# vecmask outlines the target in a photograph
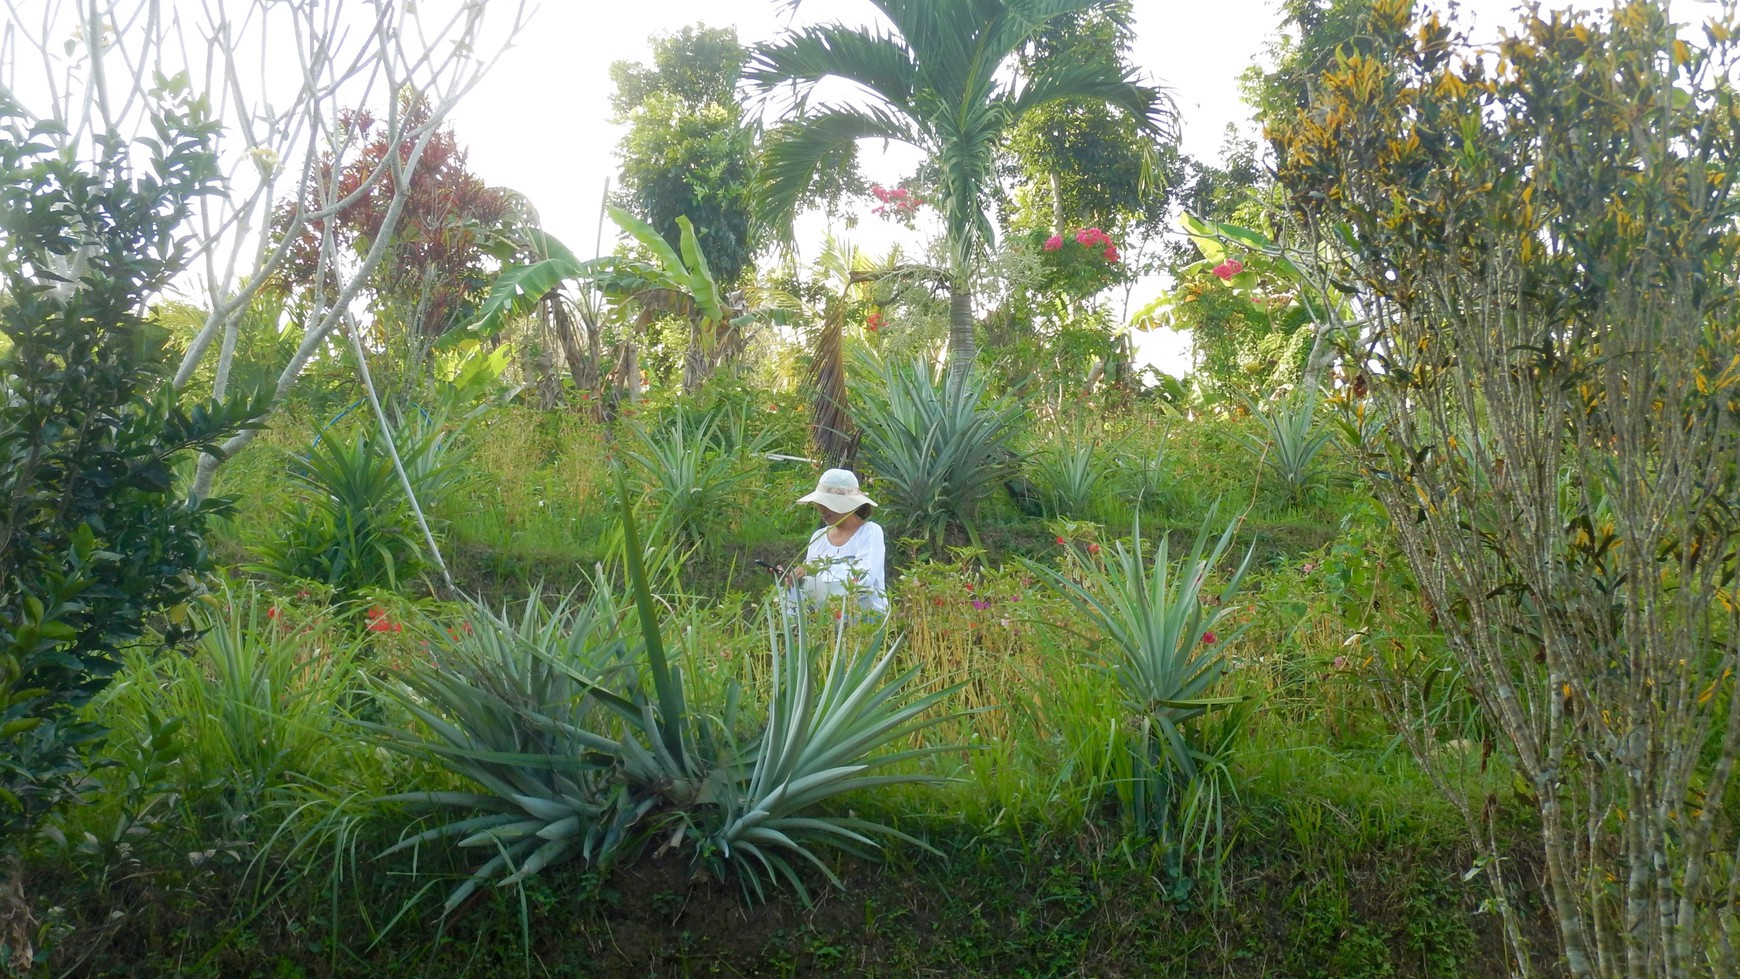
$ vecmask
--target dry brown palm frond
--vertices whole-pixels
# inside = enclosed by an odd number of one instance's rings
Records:
[[[830,465],[851,468],[860,436],[850,416],[846,383],[843,336],[846,304],[842,302],[833,302],[818,336],[812,360],[812,438],[821,459]]]

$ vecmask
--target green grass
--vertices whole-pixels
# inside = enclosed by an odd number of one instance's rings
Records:
[[[1398,741],[1375,696],[1380,656],[1428,669],[1441,643],[1387,555],[1383,524],[1334,456],[1327,491],[1294,503],[1261,482],[1242,439],[1257,428],[1251,420],[1166,418],[1137,411],[1103,421],[1104,440],[1127,453],[1165,454],[1161,491],[1143,500],[1142,528],[1186,548],[1212,506],[1245,516],[1233,547],[1256,554],[1231,622],[1244,627],[1225,689],[1248,698],[1224,748],[1223,854],[1160,848],[1120,817],[1129,793],[1128,733],[1112,680],[1093,666],[1095,637],[1016,560],[1058,561],[1060,532],[1082,547],[1128,532],[1137,497],[1114,471],[1086,523],[1027,518],[999,488],[978,512],[984,550],[962,549],[934,562],[891,541],[890,564],[903,664],[921,665],[929,684],[966,683],[949,706],[979,711],[921,736],[965,749],[907,764],[950,781],[860,794],[839,805],[927,839],[940,854],[896,844],[877,863],[830,856],[844,891],[811,874],[812,908],[786,896],[749,908],[735,882],[692,877],[688,863],[652,854],[605,873],[580,863],[517,888],[485,889],[444,922],[436,912],[462,864],[443,848],[378,859],[414,823],[369,798],[400,791],[465,788],[428,764],[376,751],[344,717],[407,724],[366,679],[440,650],[440,635],[368,629],[371,605],[392,621],[459,622],[426,580],[329,610],[319,594],[262,596],[292,623],[321,623],[261,665],[277,685],[327,677],[278,701],[229,696],[213,663],[139,658],[95,710],[138,745],[168,719],[185,718],[179,759],[153,763],[147,755],[97,773],[92,801],[65,821],[67,843],[38,848],[24,878],[34,907],[59,908],[45,926],[55,961],[89,975],[1099,975],[1452,976],[1501,972],[1501,947],[1469,869],[1465,820]],[[443,509],[444,551],[461,588],[499,608],[539,585],[564,593],[613,556],[612,433],[578,417],[513,408],[492,413],[476,430],[463,487]],[[766,639],[755,613],[772,582],[753,562],[786,563],[802,550],[814,517],[789,502],[813,486],[813,467],[746,457],[743,477],[705,522],[711,539],[676,567],[661,609],[690,683],[705,694],[737,681],[752,699],[766,690]],[[221,473],[217,491],[238,497],[242,511],[215,543],[238,566],[288,498],[284,468],[327,422],[291,412]],[[1457,747],[1468,798],[1492,793],[1510,810],[1509,766]],[[273,767],[231,761],[238,736],[285,745]],[[799,454],[790,410],[753,409],[779,430],[774,450]]]
[[[1370,844],[1329,834],[1297,847],[1266,798],[1253,803],[1247,835],[1229,858],[1227,901],[1207,904],[1200,890],[1166,891],[1154,885],[1163,870],[1152,852],[1123,844],[1111,831],[1015,833],[1013,826],[981,827],[933,818],[907,820],[902,829],[924,834],[939,852],[894,851],[885,865],[843,860],[844,891],[818,886],[813,907],[780,901],[745,912],[734,884],[688,878],[683,866],[653,859],[609,876],[576,869],[541,877],[523,889],[487,890],[443,926],[434,916],[439,896],[418,893],[418,882],[368,858],[378,840],[351,840],[356,862],[342,878],[319,877],[256,902],[234,898],[254,893],[232,868],[168,868],[114,883],[101,898],[66,905],[65,922],[100,939],[87,948],[86,974],[117,976],[627,975],[1134,976],[1197,974],[1306,977],[1487,975],[1502,969],[1488,919],[1473,913],[1480,894],[1461,885],[1457,870],[1466,860],[1451,838],[1413,838]],[[99,929],[97,918],[119,907],[124,915]],[[403,918],[390,923],[390,913],[410,904]]]

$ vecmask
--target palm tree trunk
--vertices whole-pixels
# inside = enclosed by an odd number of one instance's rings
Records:
[[[970,287],[958,281],[950,286],[950,324],[948,354],[948,370],[954,374],[964,374],[969,372],[976,357],[976,349]]]

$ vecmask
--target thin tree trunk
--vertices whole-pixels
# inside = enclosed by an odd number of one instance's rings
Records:
[[[1327,342],[1328,333],[1334,324],[1331,318],[1323,318],[1313,324],[1314,335],[1312,345],[1307,357],[1299,388],[1309,397],[1315,396],[1320,385],[1324,369],[1333,359],[1335,352],[1333,345]]]
[[[682,381],[684,394],[694,394],[710,374],[710,354],[704,345],[707,339],[699,324],[692,317],[689,330],[689,341],[685,352]]]
[[[554,335],[561,350],[576,391],[590,391],[596,387],[597,359],[595,354],[590,360],[581,352],[578,339],[574,334],[574,320],[558,295],[553,292],[546,300],[545,309]]]
[[[948,352],[948,368],[951,373],[964,374],[970,371],[976,358],[976,349],[970,287],[958,281],[950,286],[950,326]]]
[[[1066,231],[1066,220],[1062,194],[1060,174],[1056,170],[1052,170],[1049,175],[1053,212],[1054,233],[1062,237]]]

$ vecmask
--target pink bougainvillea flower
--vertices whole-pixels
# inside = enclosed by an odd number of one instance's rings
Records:
[[[1115,245],[1108,245],[1103,252],[1103,256],[1105,260],[1111,263],[1117,263],[1120,259],[1120,254]]]
[[[1237,260],[1229,259],[1211,270],[1213,274],[1226,281],[1239,274],[1244,270],[1242,263]]]
[[[1202,642],[1205,644],[1212,645],[1218,640],[1213,631],[1205,631],[1202,636]]]
[[[1048,252],[1052,252],[1060,250],[1063,246],[1063,238],[1059,235],[1053,235],[1044,242],[1043,249]]]

